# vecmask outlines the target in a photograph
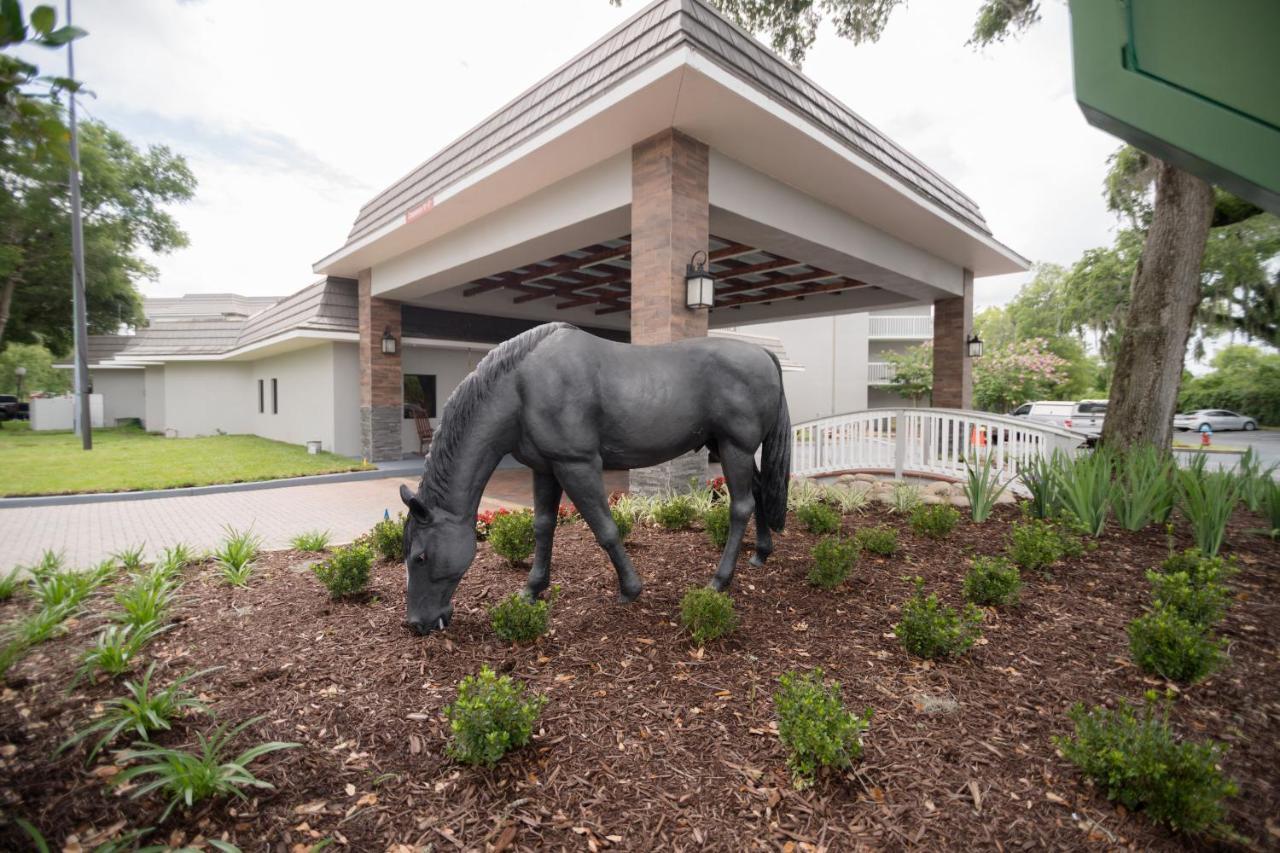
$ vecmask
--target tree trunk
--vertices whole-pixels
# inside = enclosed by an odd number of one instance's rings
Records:
[[[1170,443],[1188,336],[1200,297],[1201,266],[1214,205],[1213,191],[1205,181],[1162,161],[1157,165],[1154,213],[1138,265],[1134,273],[1125,327],[1115,361],[1108,408],[1102,436],[1103,443],[1115,449],[1148,442],[1166,450]]]
[[[12,298],[19,279],[16,274],[6,279],[0,292],[0,351],[3,351],[4,337],[11,311]]]

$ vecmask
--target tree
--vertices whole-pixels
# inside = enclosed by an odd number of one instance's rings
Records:
[[[1264,425],[1280,425],[1280,354],[1264,352],[1257,347],[1244,345],[1230,345],[1216,354],[1211,363],[1216,370],[1201,377],[1184,377],[1179,399],[1179,410],[1186,411],[1205,409],[1225,408],[1256,419]]]
[[[24,398],[37,391],[60,394],[70,389],[69,371],[54,368],[54,356],[43,346],[36,344],[25,344],[9,343],[0,354],[0,394],[17,394],[18,386],[15,369],[20,366],[26,368],[26,374],[23,379],[22,389]]]
[[[933,356],[931,342],[927,342],[911,347],[902,353],[890,352],[885,355],[886,361],[893,366],[893,374],[890,378],[891,389],[899,395],[912,400],[913,406],[918,406],[921,398],[928,396],[931,400],[933,373]]]
[[[975,404],[979,409],[1007,413],[1021,403],[1058,395],[1061,388],[1071,379],[1067,370],[1068,362],[1051,351],[1046,340],[1038,338],[1028,340],[1014,341],[988,353],[974,363],[973,371]]]
[[[187,237],[163,206],[191,198],[196,182],[184,158],[159,145],[140,150],[124,136],[96,121],[83,124],[80,137],[88,320],[90,332],[107,333],[142,321],[137,282],[156,273],[140,252],[166,253],[187,244]],[[57,353],[70,348],[72,333],[69,307],[71,280],[70,225],[64,161],[43,151],[38,141],[19,137],[0,140],[0,324],[0,341],[42,342]],[[57,107],[40,103],[37,108],[52,116]]]
[[[63,91],[80,91],[80,84],[68,78],[55,75],[40,76],[37,65],[0,52],[0,139],[22,139],[37,149],[43,157],[54,153],[68,163],[65,149],[67,130],[57,113],[40,109],[45,101],[56,101]],[[48,48],[58,48],[87,34],[83,30],[72,26],[57,27],[57,12],[51,5],[41,5],[33,8],[29,19],[25,18],[20,0],[0,0],[0,51],[23,45],[35,45]]]

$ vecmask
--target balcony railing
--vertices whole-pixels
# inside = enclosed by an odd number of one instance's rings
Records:
[[[927,340],[933,337],[933,324],[932,317],[926,316],[870,316],[869,321],[869,338],[877,339]]]
[[[868,384],[875,385],[881,385],[890,384],[895,372],[895,365],[888,362],[869,362],[867,366],[868,368]]]

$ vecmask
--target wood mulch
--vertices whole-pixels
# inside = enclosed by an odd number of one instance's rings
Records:
[[[861,556],[851,580],[833,593],[804,584],[813,537],[791,522],[767,568],[741,566],[733,592],[742,624],[733,636],[696,651],[676,623],[682,592],[709,579],[718,556],[702,533],[637,529],[627,546],[648,587],[632,606],[616,604],[614,573],[582,524],[559,528],[552,581],[561,585],[549,634],[531,646],[508,648],[493,636],[484,609],[521,586],[524,577],[483,547],[455,598],[455,616],[447,632],[419,638],[402,627],[404,567],[379,565],[368,601],[332,604],[306,567],[310,557],[290,551],[267,554],[246,590],[225,587],[209,565],[192,568],[173,613],[178,625],[147,648],[165,680],[187,670],[221,666],[197,683],[221,721],[258,718],[243,740],[296,740],[303,748],[270,754],[252,767],[276,789],[178,811],[161,825],[159,798],[134,799],[108,785],[114,753],[85,767],[85,751],[51,754],[120,685],[107,682],[68,688],[77,659],[102,617],[82,616],[65,636],[38,648],[10,672],[0,705],[0,849],[26,846],[12,816],[30,819],[56,846],[128,828],[159,826],[148,840],[181,844],[219,836],[250,850],[301,850],[324,839],[353,850],[589,848],[647,849],[1178,848],[1197,844],[1112,805],[1056,753],[1049,738],[1070,732],[1066,711],[1076,702],[1111,704],[1167,685],[1138,671],[1129,659],[1125,627],[1148,601],[1143,571],[1158,564],[1168,549],[1164,531],[1108,531],[1097,549],[1026,580],[1021,605],[986,612],[983,640],[957,662],[930,663],[908,657],[891,633],[914,574],[955,605],[970,555],[1000,553],[1016,510],[1002,506],[986,525],[963,524],[941,542],[912,534],[903,519],[879,508],[844,518],[845,531],[880,522],[899,528],[901,552],[892,558]],[[1280,837],[1280,546],[1244,531],[1260,521],[1241,514],[1227,540],[1244,570],[1234,578],[1235,601],[1219,630],[1231,646],[1228,666],[1178,696],[1173,720],[1185,735],[1228,742],[1225,770],[1240,783],[1229,818],[1249,846],[1275,849]],[[848,705],[875,709],[861,762],[800,792],[790,784],[771,701],[780,672],[817,665],[842,682]],[[459,680],[485,663],[523,680],[550,698],[533,743],[489,770],[459,766],[443,756],[447,730],[441,714]],[[157,738],[166,745],[190,744],[211,722],[196,715]],[[0,606],[0,622],[15,618],[26,603]],[[99,613],[111,607],[106,590],[93,601]]]

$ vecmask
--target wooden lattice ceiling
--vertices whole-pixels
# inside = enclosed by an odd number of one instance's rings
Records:
[[[557,311],[595,305],[597,316],[630,310],[630,238],[626,237],[599,243],[497,275],[470,282],[462,287],[465,298],[502,289],[514,292],[515,305],[552,298]],[[716,280],[715,307],[719,309],[787,299],[802,299],[809,295],[838,292],[868,286],[863,282],[750,246],[713,236],[709,247],[710,269]]]

